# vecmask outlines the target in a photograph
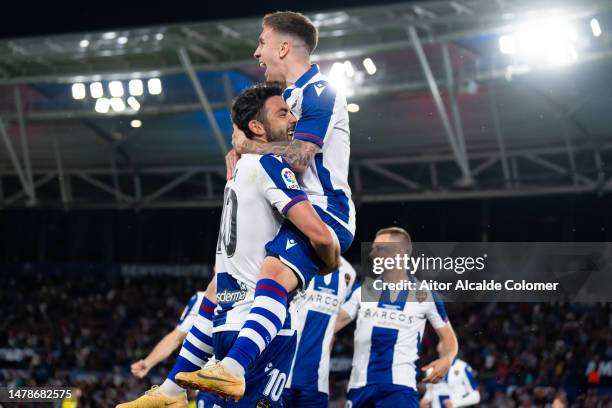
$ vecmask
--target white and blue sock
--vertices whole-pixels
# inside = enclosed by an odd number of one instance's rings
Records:
[[[222,362],[227,369],[234,374],[243,376],[248,368],[274,338],[282,326],[287,315],[288,293],[284,287],[272,279],[260,279],[256,285],[254,302],[234,344]]]
[[[167,395],[175,396],[182,392],[182,388],[177,385],[175,381],[176,374],[180,372],[193,372],[198,370],[205,365],[208,360],[213,354],[212,329],[212,319],[216,305],[205,297],[204,297],[194,323],[182,345],[181,349],[173,367],[164,383],[160,386],[160,390]],[[179,392],[176,387],[181,390]]]

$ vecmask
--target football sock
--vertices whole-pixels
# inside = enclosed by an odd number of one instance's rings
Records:
[[[235,375],[243,376],[248,368],[274,338],[284,323],[287,315],[287,305],[288,293],[284,287],[272,279],[260,279],[256,285],[254,302],[234,344],[222,362],[225,368]]]

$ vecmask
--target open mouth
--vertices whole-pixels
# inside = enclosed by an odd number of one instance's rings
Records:
[[[294,129],[289,129],[287,133],[290,138],[293,138],[294,133]]]

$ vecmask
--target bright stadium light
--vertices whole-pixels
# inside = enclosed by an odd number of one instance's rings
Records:
[[[110,94],[111,96],[116,98],[121,97],[124,95],[124,91],[123,84],[119,81],[111,81],[108,86],[109,88]]]
[[[127,101],[128,105],[135,111],[139,111],[141,106],[137,99],[135,97],[131,96],[127,98]]]
[[[110,103],[109,99],[101,97],[96,100],[95,109],[96,112],[101,113],[108,113],[110,108]]]
[[[138,79],[134,79],[129,81],[128,86],[130,95],[135,96],[141,96],[143,93],[143,84],[142,80]]]
[[[591,18],[590,25],[591,29],[594,36],[597,37],[601,36],[602,32],[602,30],[598,20],[596,19],[598,18],[593,18],[592,20]]]
[[[84,39],[79,42],[79,46],[82,48],[87,48],[90,44],[90,42],[88,40]]]
[[[86,96],[86,88],[84,84],[82,83],[74,83],[72,86],[72,97],[76,100],[81,100],[85,98]]]
[[[147,81],[147,85],[149,93],[152,95],[158,95],[162,93],[162,87],[161,80],[158,78],[152,78]]]
[[[163,40],[164,36],[164,34],[162,33],[158,33],[155,35],[155,39],[158,41],[159,41]]]
[[[359,111],[360,109],[359,105],[354,103],[349,103],[347,106],[347,108],[348,112],[355,113]]]
[[[124,111],[126,107],[125,103],[121,98],[115,97],[110,99],[110,104],[113,110],[117,112],[122,112]]]
[[[351,61],[348,60],[344,62],[344,68],[345,74],[349,77],[353,77],[355,73],[355,71]]]
[[[130,122],[131,127],[136,128],[140,128],[142,125],[142,121],[137,119],[135,119]]]
[[[375,74],[377,70],[376,66],[371,58],[365,58],[363,61],[363,65],[369,75],[371,75]]]
[[[514,55],[515,61],[524,63],[542,63],[552,65],[564,65],[575,61],[578,57],[576,46],[577,35],[575,31],[567,21],[558,15],[548,18],[530,20],[516,28],[514,33],[504,35],[499,38],[499,48],[502,53]]]
[[[504,35],[499,38],[499,45],[500,51],[504,54],[514,54],[516,51],[516,40],[514,36],[512,35]]]
[[[90,90],[90,93],[92,98],[100,98],[104,95],[102,83],[98,82],[94,82],[89,85]]]
[[[114,32],[107,32],[102,35],[103,39],[107,40],[111,40],[115,38],[116,38],[117,34]]]
[[[345,66],[343,63],[335,62],[332,66],[330,70],[329,76],[331,80],[331,84],[337,89],[344,91],[346,91],[347,85],[347,79],[345,75]]]
[[[127,43],[128,42],[128,38],[126,36],[122,36],[117,39],[118,44],[123,45]]]

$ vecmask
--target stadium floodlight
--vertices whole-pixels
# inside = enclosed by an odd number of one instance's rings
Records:
[[[363,60],[363,65],[369,75],[371,75],[375,74],[377,70],[376,66],[371,58],[368,57]]]
[[[79,46],[82,48],[87,48],[90,44],[90,42],[88,40],[84,39],[79,42]]]
[[[135,97],[131,96],[127,98],[127,101],[128,105],[135,111],[139,111],[141,106],[137,99]]]
[[[512,35],[504,35],[499,38],[499,45],[500,51],[504,54],[514,54],[516,51],[516,40],[514,36]]]
[[[602,32],[602,30],[598,20],[596,19],[598,18],[593,18],[592,20],[591,18],[590,25],[591,29],[594,36],[597,37],[601,36]]]
[[[104,39],[107,40],[111,40],[117,37],[117,33],[113,32],[107,32],[102,35],[103,40]]]
[[[76,100],[81,100],[85,98],[86,96],[86,88],[84,84],[82,83],[74,83],[72,86],[72,97]]]
[[[164,36],[164,34],[162,33],[158,33],[155,35],[155,39],[158,41],[159,41],[163,40]]]
[[[110,103],[109,99],[101,97],[96,100],[95,109],[96,112],[101,113],[108,113],[110,108]]]
[[[100,82],[94,82],[89,85],[90,90],[90,93],[92,98],[100,98],[104,95],[102,83]]]
[[[579,57],[575,45],[577,39],[576,32],[562,16],[556,16],[539,19],[532,19],[516,27],[513,33],[504,35],[499,38],[500,51],[505,54],[513,54],[516,61],[527,63],[558,65],[563,65],[574,61]]]
[[[345,74],[349,77],[353,77],[355,73],[355,71],[351,61],[347,60],[344,63],[344,70]]]
[[[149,93],[152,95],[158,95],[162,93],[162,84],[160,79],[158,78],[152,78],[147,81],[147,85]]]
[[[121,81],[111,81],[108,86],[109,87],[110,95],[117,98],[122,97],[124,94],[124,90],[123,85]]]
[[[359,111],[360,109],[359,105],[355,103],[349,103],[347,106],[347,110],[352,113],[355,113]]]
[[[122,36],[117,39],[118,44],[123,45],[125,45],[128,41],[128,37],[124,36]]]
[[[122,98],[115,97],[110,99],[110,104],[113,110],[117,112],[122,112],[124,111],[126,107],[125,103]]]
[[[331,79],[331,83],[336,89],[341,90],[345,93],[347,86],[347,79],[345,75],[345,65],[339,62],[335,62],[332,66],[329,73],[329,78]]]
[[[135,96],[141,96],[143,93],[143,84],[142,80],[138,79],[134,79],[129,81],[128,86],[130,95]]]
[[[136,128],[140,128],[142,125],[142,121],[137,119],[135,119],[130,122],[131,127]]]

